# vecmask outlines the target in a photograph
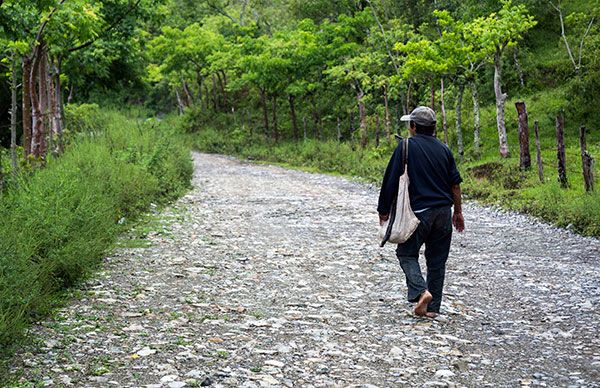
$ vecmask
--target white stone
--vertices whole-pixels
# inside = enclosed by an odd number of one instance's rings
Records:
[[[165,375],[160,379],[161,383],[168,383],[176,381],[178,378],[178,376],[176,375]]]
[[[268,365],[273,366],[277,368],[282,368],[286,365],[284,363],[276,360],[267,360],[266,362],[265,360],[265,365]]]
[[[137,324],[134,324],[127,327],[123,328],[123,331],[133,332],[136,331],[142,331],[146,329],[141,325]]]
[[[403,356],[404,354],[404,352],[402,348],[395,346],[394,346],[390,349],[389,354],[392,358],[399,358]]]
[[[143,357],[151,355],[157,353],[157,350],[149,348],[150,347],[145,347],[136,352],[139,356]]]
[[[449,370],[441,369],[436,372],[434,376],[436,378],[450,378],[455,376],[455,373]]]

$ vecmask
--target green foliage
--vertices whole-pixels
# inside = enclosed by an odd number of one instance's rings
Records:
[[[166,125],[155,122],[137,122],[115,112],[103,112],[92,106],[68,108],[72,112],[76,112],[70,125],[81,133],[88,131],[92,123],[103,123],[103,127],[92,126],[93,134],[76,138],[62,157],[49,160],[47,167],[34,173],[29,177],[22,177],[17,185],[12,185],[0,201],[0,215],[3,221],[0,225],[0,344],[5,348],[19,336],[24,325],[46,313],[54,306],[57,293],[65,287],[71,286],[97,266],[102,255],[111,245],[119,229],[118,221],[133,219],[152,203],[159,203],[175,197],[187,189],[191,178],[192,168],[188,150]],[[76,127],[81,123],[86,129]]]
[[[496,13],[492,13],[487,16],[474,19],[467,27],[471,34],[479,40],[482,47],[486,48],[491,53],[497,51],[501,51],[508,47],[514,46],[518,41],[522,39],[524,33],[537,24],[533,16],[528,14],[527,8],[523,5],[513,5],[511,0],[502,0],[502,8]]]
[[[65,107],[65,119],[67,123],[65,130],[67,133],[76,131],[88,135],[101,131],[107,123],[105,123],[98,120],[100,116],[101,112],[99,105],[95,104],[70,104]]]
[[[251,138],[236,131],[225,133],[209,128],[205,128],[196,134],[192,134],[192,140],[196,148],[203,152],[232,154],[252,160],[271,162],[304,169],[310,171],[316,171],[360,177],[372,182],[380,180],[392,151],[393,144],[381,150],[369,149],[363,150],[357,149],[352,144],[334,141],[307,140],[302,142],[283,142],[276,144],[270,144],[265,138],[255,137]]]

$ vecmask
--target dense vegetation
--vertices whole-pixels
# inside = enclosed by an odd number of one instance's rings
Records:
[[[67,151],[59,158],[48,158],[45,168],[29,172],[6,190],[0,201],[0,310],[0,348],[4,349],[19,335],[24,324],[46,313],[54,304],[61,289],[72,285],[96,266],[103,253],[113,245],[116,235],[152,203],[158,204],[176,197],[188,188],[192,170],[188,149],[166,126],[155,121],[138,122],[137,118],[129,117],[117,112],[100,111],[96,105],[77,106],[67,109],[67,123],[82,131],[71,138]]]
[[[600,114],[595,105],[600,83],[600,33],[597,1],[523,0],[339,0],[282,0],[271,2],[255,0],[5,0],[0,2],[0,103],[0,217],[0,342],[10,338],[22,324],[49,307],[48,293],[74,283],[111,244],[118,220],[140,214],[150,202],[172,198],[182,191],[190,177],[190,164],[182,141],[207,151],[228,153],[378,181],[396,142],[393,135],[408,133],[398,118],[418,105],[432,105],[438,113],[438,137],[452,148],[461,164],[467,196],[532,213],[589,235],[600,235],[600,194],[584,192],[578,138],[579,125],[588,127],[588,152],[600,155]],[[520,168],[515,101],[526,101],[532,134],[534,120],[539,122],[545,176],[541,183],[534,168]],[[555,121],[562,109],[565,116],[569,188],[561,188],[557,183]],[[114,107],[142,105],[160,117],[175,111],[180,117],[140,122],[115,112]]]

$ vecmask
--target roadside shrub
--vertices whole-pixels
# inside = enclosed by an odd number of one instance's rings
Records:
[[[77,105],[73,104],[65,105],[65,117],[67,124],[66,128],[72,132],[93,133],[102,131],[105,127],[106,123],[101,122],[99,119],[101,115],[101,108],[96,104],[83,104]]]
[[[24,177],[15,185],[11,186],[0,200],[0,328],[0,348],[4,349],[16,339],[28,323],[48,313],[54,305],[59,291],[74,284],[96,267],[105,251],[110,248],[119,230],[118,220],[134,218],[147,209],[151,202],[159,203],[175,197],[188,188],[192,173],[192,167],[189,150],[170,128],[155,122],[138,122],[115,112],[99,112],[94,108],[74,108],[81,116],[68,124],[72,127],[81,124],[93,130],[93,136],[80,137],[69,146],[64,155],[56,159],[50,158],[46,167]],[[94,119],[86,115],[102,115],[104,127],[97,127]]]

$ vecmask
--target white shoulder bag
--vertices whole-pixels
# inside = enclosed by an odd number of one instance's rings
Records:
[[[381,227],[379,233],[381,240],[381,248],[388,242],[398,244],[403,243],[410,238],[418,226],[420,222],[411,209],[408,187],[409,187],[408,166],[408,138],[403,142],[403,155],[404,173],[400,176],[397,199],[393,203],[388,220]]]

